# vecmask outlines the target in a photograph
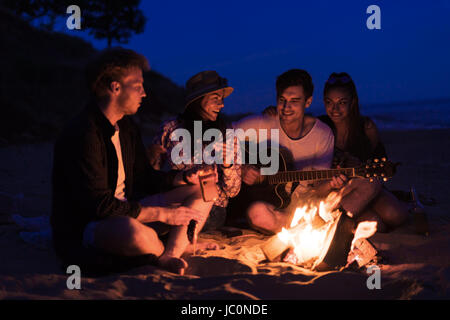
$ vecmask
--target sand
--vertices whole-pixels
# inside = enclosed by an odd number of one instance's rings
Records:
[[[320,273],[310,271],[287,263],[266,263],[260,247],[268,238],[251,230],[243,230],[243,235],[229,238],[219,232],[214,232],[200,235],[201,240],[217,242],[222,248],[215,251],[205,251],[195,256],[186,256],[189,266],[184,277],[150,266],[140,267],[121,274],[115,274],[96,278],[82,277],[81,290],[68,290],[66,284],[68,277],[60,268],[58,260],[51,249],[41,248],[25,243],[19,236],[19,226],[7,222],[12,210],[29,217],[49,214],[51,201],[50,176],[52,161],[52,142],[4,147],[0,149],[0,192],[25,195],[17,208],[11,208],[11,203],[0,197],[0,299],[213,299],[254,299],[258,300],[335,299],[450,299],[450,187],[448,183],[450,176],[450,129],[449,130],[381,132],[391,160],[402,162],[395,177],[387,183],[388,188],[407,191],[413,185],[418,192],[436,199],[436,205],[425,207],[430,222],[431,234],[427,237],[416,235],[411,221],[401,228],[390,233],[376,234],[370,239],[379,251],[382,258],[378,263],[381,271],[381,290],[368,290],[366,283],[369,276],[365,270]]]

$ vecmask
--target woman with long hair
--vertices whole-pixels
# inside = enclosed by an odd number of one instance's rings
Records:
[[[154,139],[148,153],[153,167],[160,169],[167,165],[170,169],[189,170],[196,167],[200,169],[204,166],[203,152],[205,147],[212,142],[195,141],[191,139],[197,136],[194,131],[201,126],[201,138],[207,129],[216,129],[220,131],[224,140],[223,155],[227,154],[226,139],[226,130],[228,126],[222,117],[220,113],[224,105],[224,99],[232,93],[233,88],[228,86],[227,79],[219,76],[216,71],[203,71],[190,78],[186,84],[186,100],[184,112],[179,115],[176,119],[165,122]],[[236,160],[232,163],[226,163],[226,158],[223,163],[215,164],[218,176],[217,190],[218,194],[203,230],[219,228],[224,225],[226,217],[226,208],[229,198],[236,196],[240,192],[241,180],[241,168]],[[176,129],[184,129],[188,131],[191,137],[190,146],[191,163],[176,161],[172,157],[172,150],[182,141],[170,138]],[[195,145],[200,144],[202,147],[201,154],[195,153]],[[235,140],[232,144],[237,151],[237,141]]]
[[[355,84],[348,73],[343,72],[341,73],[332,73],[325,84],[324,91],[324,103],[327,114],[318,118],[329,125],[335,136],[335,152],[333,164],[336,167],[356,167],[370,159],[387,157],[386,151],[380,139],[378,130],[375,124],[370,118],[361,115],[359,109],[359,101]],[[366,210],[358,219],[361,220],[369,220],[378,221],[378,231],[385,231],[389,228],[394,228],[404,223],[408,215],[407,207],[385,188],[382,188],[376,198],[371,202]]]

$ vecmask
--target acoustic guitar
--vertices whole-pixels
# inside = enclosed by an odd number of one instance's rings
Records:
[[[369,160],[364,164],[357,167],[332,169],[324,170],[288,170],[288,164],[282,152],[280,152],[280,167],[279,172],[273,175],[264,176],[263,183],[267,183],[273,190],[278,198],[278,203],[274,204],[277,209],[284,209],[290,204],[291,196],[301,181],[306,181],[310,183],[315,181],[328,180],[335,176],[343,174],[350,178],[356,177],[370,180],[381,179],[385,181],[394,176],[397,166],[401,163],[394,163],[389,161],[385,158]],[[253,186],[247,186],[250,188]]]

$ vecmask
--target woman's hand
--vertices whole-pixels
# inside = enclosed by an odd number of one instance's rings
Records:
[[[186,171],[186,179],[190,184],[197,185],[199,184],[199,175],[205,175],[213,173],[215,176],[216,184],[218,181],[218,176],[217,167],[213,165],[204,165],[200,166],[196,166]]]
[[[253,167],[253,166],[246,165],[242,167],[242,181],[248,185],[253,185],[262,181],[262,177],[259,170]]]

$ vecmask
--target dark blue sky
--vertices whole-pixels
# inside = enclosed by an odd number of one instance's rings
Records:
[[[268,105],[275,103],[275,80],[277,75],[291,68],[303,68],[311,73],[315,86],[313,109],[317,114],[323,110],[322,95],[323,84],[331,72],[347,71],[356,82],[362,105],[390,102],[423,100],[450,96],[450,0],[416,1],[397,0],[377,1],[274,1],[270,3],[258,1],[148,1],[142,0],[141,7],[148,20],[143,34],[135,35],[126,46],[146,55],[154,69],[181,85],[192,75],[203,70],[214,69],[227,78],[236,91],[227,99],[225,113],[259,111]],[[381,30],[370,30],[366,28],[367,6],[377,4],[381,9]],[[106,47],[106,41],[92,41],[97,48]],[[83,35],[85,39],[93,40],[89,36]]]

